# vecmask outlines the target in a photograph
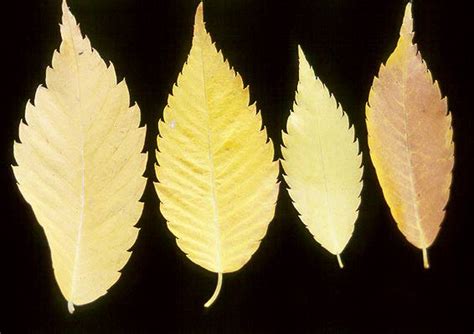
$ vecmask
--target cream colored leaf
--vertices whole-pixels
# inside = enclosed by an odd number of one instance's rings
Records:
[[[387,203],[398,226],[409,242],[422,250],[425,269],[429,267],[427,249],[434,242],[445,214],[444,209],[448,200],[454,157],[454,145],[452,141],[451,115],[448,111],[446,98],[442,98],[438,84],[434,82],[429,71],[413,41],[413,22],[410,3],[408,2],[397,46],[385,65],[381,65],[378,77],[374,79],[366,109],[369,147],[372,160]]]
[[[169,99],[163,115],[164,121],[159,121],[159,130],[156,173],[159,181],[155,187],[161,202],[161,212],[168,222],[168,227],[177,238],[178,247],[195,263],[210,271],[218,273],[218,283],[215,292],[205,306],[209,307],[218,295],[222,282],[222,274],[239,270],[250,258],[257,249],[273,217],[278,193],[278,163],[273,161],[274,152],[271,141],[267,141],[266,131],[262,129],[262,121],[254,105],[250,106],[248,88],[243,88],[242,78],[232,70],[215,47],[204,27],[202,3],[197,9],[191,51]]]
[[[360,203],[360,195],[362,187],[362,157],[359,153],[359,146],[354,134],[354,127],[350,127],[348,118],[340,106],[321,81],[316,77],[299,46],[299,80],[293,108],[287,122],[287,134],[283,132],[282,162],[289,193],[301,219],[318,242],[331,253],[337,256],[339,265],[343,267],[340,255],[352,235]]]
[[[117,83],[113,65],[107,66],[96,51],[92,49],[88,38],[83,38],[75,19],[64,1],[61,31],[62,41],[59,51],[54,52],[51,68],[46,70],[46,87],[39,86],[33,104],[27,103],[25,114],[26,124],[21,123],[19,129],[20,143],[14,143],[14,153],[18,166],[14,167],[14,173],[23,196],[32,207],[38,221],[45,231],[51,252],[55,276],[61,291],[67,301],[70,313],[74,312],[74,306],[89,303],[103,295],[118,279],[122,268],[131,256],[129,250],[137,238],[138,229],[134,227],[142,211],[142,205],[139,201],[146,181],[141,175],[145,168],[146,156],[141,153],[145,135],[145,128],[139,128],[140,116],[138,106],[129,107],[129,93],[124,81]]]

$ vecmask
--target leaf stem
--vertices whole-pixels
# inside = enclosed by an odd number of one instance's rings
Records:
[[[221,272],[219,272],[218,275],[217,285],[215,290],[213,294],[210,299],[206,302],[204,306],[207,308],[209,308],[214,302],[217,298],[221,289],[222,286],[223,276]]]
[[[72,314],[73,314],[75,310],[74,305],[72,302],[73,301],[68,301],[67,305],[69,313]]]
[[[429,269],[430,267],[428,258],[427,249],[425,248],[422,249],[423,259],[423,265],[425,269]]]
[[[337,256],[338,263],[341,269],[344,267],[342,260],[339,253],[335,256]]]

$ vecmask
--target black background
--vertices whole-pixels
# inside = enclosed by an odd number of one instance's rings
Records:
[[[363,1],[347,0],[205,0],[207,27],[217,45],[250,87],[251,98],[262,112],[264,123],[280,157],[281,131],[284,127],[291,108],[297,81],[297,43],[301,44],[316,73],[334,94],[354,123],[364,156],[365,174],[359,218],[352,238],[343,254],[345,269],[339,269],[335,258],[317,244],[298,219],[283,182],[274,219],[258,251],[239,272],[224,275],[223,291],[211,309],[205,311],[203,304],[214,290],[217,277],[188,260],[178,248],[159,211],[159,205],[150,180],[143,197],[146,206],[138,224],[141,229],[133,254],[117,284],[103,297],[70,315],[54,278],[47,241],[29,206],[18,191],[10,167],[14,161],[12,147],[27,100],[33,98],[37,85],[44,83],[44,71],[59,43],[60,1],[10,1],[1,23],[2,43],[1,181],[2,203],[0,233],[1,261],[0,332],[139,332],[273,332],[350,333],[355,332],[470,333],[474,330],[473,307],[473,254],[471,245],[474,241],[471,209],[473,138],[472,80],[468,80],[472,52],[467,50],[473,38],[466,28],[473,22],[465,1],[415,1],[413,5],[417,43],[452,110],[456,158],[452,191],[446,218],[435,244],[429,250],[431,269],[423,270],[421,251],[410,245],[398,230],[385,203],[368,154],[364,108],[373,77],[395,47],[406,1],[384,0]],[[189,52],[196,0],[69,0],[69,6],[94,46],[104,59],[113,61],[119,77],[126,77],[133,98],[141,107],[143,124],[147,125],[146,151],[155,149],[156,124],[166,103],[167,96]],[[154,178],[152,153],[145,175]]]

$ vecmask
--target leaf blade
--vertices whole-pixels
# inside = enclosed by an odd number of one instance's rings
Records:
[[[142,205],[139,201],[146,181],[137,171],[144,170],[146,158],[141,152],[146,129],[139,127],[140,118],[138,106],[129,107],[129,95],[125,82],[117,83],[113,65],[107,66],[96,51],[92,49],[89,40],[81,34],[78,24],[64,1],[61,31],[62,41],[59,52],[54,52],[51,66],[46,70],[46,87],[38,87],[33,105],[28,101],[25,112],[26,123],[21,123],[19,129],[20,143],[14,143],[14,155],[18,165],[14,167],[14,173],[24,198],[32,207],[38,221],[45,231],[50,248],[56,279],[62,293],[68,302],[68,309],[72,314],[75,305],[82,305],[93,301],[106,293],[120,276],[119,270],[124,266],[130,255],[128,251],[136,239],[138,231],[134,226],[141,213]]]
[[[411,11],[411,3],[407,3],[397,46],[385,65],[381,65],[378,76],[374,80],[366,110],[370,152],[385,199],[400,230],[410,243],[423,251],[424,267],[428,268],[427,248],[431,246],[437,235],[445,214],[444,210],[448,200],[454,160],[454,145],[452,139],[451,115],[448,111],[446,98],[442,98],[438,84],[434,81],[413,40],[413,21]]]
[[[293,108],[287,122],[287,134],[283,133],[282,162],[289,193],[302,221],[307,227],[317,242],[337,257],[339,265],[343,266],[340,255],[352,235],[357,216],[362,186],[362,157],[359,153],[358,142],[354,134],[354,127],[350,127],[348,117],[321,81],[316,77],[300,46],[299,48],[299,80]]]
[[[167,221],[168,227],[177,238],[177,245],[193,262],[208,270],[220,274],[239,270],[256,250],[273,216],[278,189],[277,181],[278,165],[273,159],[273,147],[262,127],[261,117],[253,106],[248,105],[249,97],[248,88],[244,88],[241,77],[232,70],[213,44],[204,26],[202,3],[197,7],[192,47],[186,63],[168,100],[159,129],[156,173],[159,183],[154,184],[161,202],[160,210]],[[256,200],[261,203],[256,207]],[[216,298],[216,293],[210,301]],[[218,282],[217,293],[220,286]]]

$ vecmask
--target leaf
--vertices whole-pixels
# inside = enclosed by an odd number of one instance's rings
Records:
[[[129,250],[137,238],[138,229],[134,227],[141,213],[142,205],[139,201],[146,181],[141,175],[145,168],[146,156],[141,153],[145,135],[145,128],[139,128],[140,116],[138,106],[129,107],[129,94],[124,80],[118,84],[113,66],[107,67],[96,51],[92,49],[88,38],[83,38],[75,19],[64,1],[61,31],[62,41],[59,52],[55,51],[52,60],[52,67],[46,70],[46,87],[38,87],[33,105],[28,102],[25,113],[26,124],[20,122],[19,131],[20,143],[14,143],[14,153],[18,166],[13,168],[20,189],[25,199],[32,207],[38,221],[45,231],[51,252],[55,276],[62,293],[68,302],[68,309],[72,314],[75,305],[90,303],[104,294],[118,279],[122,268],[131,256]]]
[[[232,70],[215,47],[204,27],[202,3],[197,7],[191,51],[169,99],[163,115],[164,120],[159,122],[159,130],[156,173],[159,183],[154,184],[161,202],[161,210],[170,230],[177,238],[177,245],[193,262],[210,271],[218,274],[218,284],[212,297],[204,306],[209,307],[216,299],[222,285],[222,274],[237,271],[246,263],[257,249],[273,217],[278,193],[278,163],[272,161],[274,153],[272,144],[262,126],[261,115],[256,113],[255,105],[249,106],[249,88],[243,88],[242,78]]]
[[[287,134],[283,132],[282,162],[289,193],[302,221],[317,241],[332,254],[336,255],[341,269],[343,265],[340,256],[352,235],[360,203],[360,195],[362,187],[362,157],[359,153],[359,146],[354,134],[354,127],[350,127],[348,118],[340,106],[324,85],[314,74],[313,70],[308,63],[301,48],[299,46],[299,80],[293,108],[287,122]]]
[[[452,141],[451,115],[447,110],[447,99],[442,97],[438,84],[434,81],[413,40],[413,22],[410,2],[406,8],[397,46],[385,65],[381,65],[379,75],[374,80],[366,110],[370,152],[384,196],[401,231],[410,243],[422,250],[425,269],[429,267],[427,249],[434,242],[444,217],[452,176],[454,145]]]

